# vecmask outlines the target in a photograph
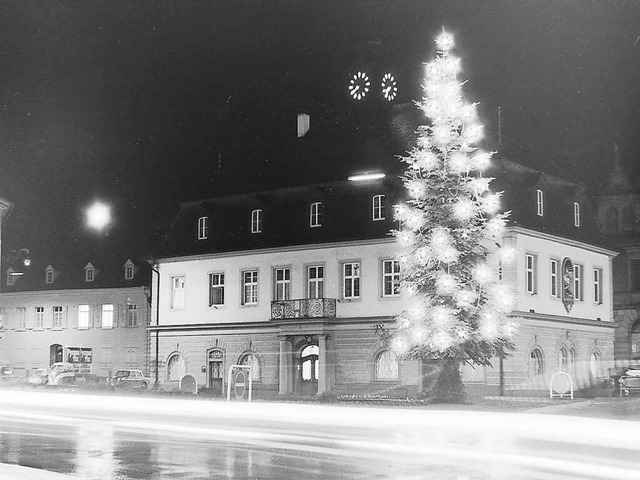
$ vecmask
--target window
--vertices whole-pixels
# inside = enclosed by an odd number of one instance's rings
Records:
[[[376,356],[375,365],[375,379],[388,381],[397,380],[399,376],[398,359],[397,355],[393,351],[386,350]]]
[[[256,209],[251,212],[251,233],[261,233],[262,231],[262,210],[260,209]]]
[[[542,351],[538,348],[534,348],[531,352],[530,357],[530,376],[540,375],[544,373],[544,363]]]
[[[580,207],[579,203],[575,202],[573,203],[574,209],[574,226],[579,228],[580,224]]]
[[[209,306],[220,305],[224,305],[225,274],[221,273],[214,273],[209,275]]]
[[[175,309],[184,308],[185,304],[185,276],[178,276],[176,277],[172,277],[172,308]]]
[[[598,304],[602,304],[602,270],[595,267],[593,271],[594,289],[594,302]]]
[[[375,221],[380,220],[384,220],[386,216],[386,202],[385,195],[377,195],[373,197],[373,220]]]
[[[130,327],[136,327],[138,324],[138,314],[137,305],[135,304],[128,304],[127,307],[127,326]]]
[[[322,206],[322,202],[317,202],[310,205],[310,227],[321,227]]]
[[[308,266],[308,298],[315,299],[324,298],[324,266]]]
[[[552,297],[559,297],[559,287],[558,280],[559,282],[558,269],[558,261],[553,259],[550,262],[550,282],[551,290],[550,292]]]
[[[566,347],[562,346],[559,350],[558,355],[558,365],[560,369],[561,370],[566,372],[568,370],[569,360],[569,356]]]
[[[279,301],[286,300],[290,299],[290,268],[280,268],[274,270],[275,280],[275,285],[274,300]]]
[[[631,284],[630,287],[631,291],[640,291],[640,259],[632,259],[629,265],[631,270],[630,275]]]
[[[49,266],[46,270],[45,275],[45,283],[48,284],[52,284],[54,281],[54,271],[53,267]]]
[[[601,377],[600,354],[596,350],[590,354],[589,363],[589,373],[593,379]]]
[[[26,330],[26,307],[17,307],[18,327],[19,330]]]
[[[606,232],[610,234],[614,234],[618,233],[619,229],[619,217],[617,207],[611,206],[607,208],[605,215],[605,228]]]
[[[93,282],[94,278],[95,269],[89,264],[86,268],[85,266],[85,281],[88,282]]]
[[[305,113],[301,113],[297,115],[297,137],[300,138],[304,136],[309,131],[310,127],[310,115]]]
[[[176,353],[169,358],[167,362],[167,381],[180,381],[186,372],[186,368],[185,363],[181,356]]]
[[[258,358],[255,354],[251,353],[247,353],[242,356],[239,362],[240,365],[245,365],[251,367],[251,377],[252,381],[256,382],[261,380],[261,374],[260,363]]]
[[[89,305],[78,305],[78,329],[89,329]]]
[[[539,216],[543,216],[544,214],[544,195],[543,191],[538,189],[537,191],[536,189],[537,201],[537,215]]]
[[[208,237],[208,218],[207,216],[203,216],[198,219],[198,239],[200,240],[207,239]]]
[[[637,320],[633,325],[630,332],[630,340],[631,358],[636,359],[640,358],[640,320]]]
[[[399,295],[400,273],[400,265],[398,260],[385,260],[383,263],[383,297],[394,297]]]
[[[318,378],[319,362],[318,358],[319,354],[319,347],[316,345],[308,345],[301,351],[302,375],[303,382],[317,382]]]
[[[536,294],[536,256],[529,254],[525,254],[525,282],[526,292],[532,294]]]
[[[61,306],[54,306],[53,309],[53,328],[56,329],[61,329],[63,326],[63,307]]]
[[[44,307],[35,307],[35,323],[34,328],[39,329],[43,329],[44,327]]]
[[[360,262],[354,262],[352,263],[347,263],[343,264],[343,299],[356,299],[360,297]]]
[[[582,289],[583,281],[582,274],[583,276],[583,270],[582,266],[578,264],[574,264],[574,300],[583,300],[583,293]]]
[[[16,276],[12,273],[14,273],[13,269],[10,268],[7,272],[6,283],[7,286],[11,286],[15,284],[15,280]]]
[[[124,267],[125,269],[124,273],[125,279],[125,280],[129,280],[133,279],[134,275],[134,263],[129,260],[128,260]]]
[[[257,269],[252,271],[246,271],[242,273],[242,284],[243,289],[242,294],[242,305],[256,305],[258,302],[258,273]]]
[[[112,329],[114,325],[114,304],[106,304],[102,306],[102,329]]]

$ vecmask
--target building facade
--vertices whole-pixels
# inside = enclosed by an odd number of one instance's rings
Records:
[[[404,310],[405,303],[397,288],[401,273],[396,254],[400,250],[390,232],[395,226],[392,206],[404,200],[402,183],[393,176],[364,182],[345,181],[184,203],[158,255],[153,281],[154,301],[151,325],[153,376],[166,389],[178,388],[183,375],[191,375],[201,385],[223,395],[228,369],[234,365],[250,365],[257,396],[322,393],[415,396],[429,388],[435,363],[397,358],[380,333],[380,327],[393,328],[393,318]],[[515,289],[517,306],[511,316],[519,325],[515,338],[516,350],[506,359],[494,359],[493,368],[463,368],[467,388],[483,393],[525,394],[548,391],[549,377],[560,369],[570,374],[579,389],[601,382],[613,360],[614,324],[612,320],[611,259],[616,253],[603,246],[584,194],[579,187],[504,160],[498,162],[492,175],[504,189],[505,209],[514,211],[503,241],[512,247],[513,259],[499,266],[503,280]]]

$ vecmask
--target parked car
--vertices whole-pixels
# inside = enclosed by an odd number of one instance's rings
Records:
[[[52,386],[70,386],[76,384],[76,375],[73,363],[58,362],[51,365],[49,372],[47,385]]]
[[[28,377],[27,382],[29,385],[38,386],[47,384],[49,379],[49,370],[42,368],[38,368]]]
[[[3,382],[10,381],[14,379],[13,368],[8,366],[0,366],[0,381]]]
[[[131,369],[121,369],[116,371],[115,375],[111,376],[107,378],[107,385],[112,388],[142,389],[147,389],[150,383],[150,379],[144,376],[141,370]]]

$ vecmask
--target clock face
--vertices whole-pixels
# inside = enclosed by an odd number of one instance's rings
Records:
[[[368,75],[365,73],[360,71],[353,75],[350,81],[348,89],[350,94],[354,99],[359,100],[363,99],[369,91],[370,85],[370,81]]]
[[[388,101],[392,101],[396,98],[398,89],[397,88],[397,83],[394,76],[390,73],[386,73],[383,77],[381,84],[381,91],[384,98]]]

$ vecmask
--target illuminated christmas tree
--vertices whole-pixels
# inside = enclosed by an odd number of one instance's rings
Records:
[[[503,356],[514,347],[509,338],[515,326],[506,318],[512,307],[513,294],[500,280],[500,263],[511,256],[509,250],[499,247],[509,213],[500,213],[500,193],[492,193],[489,188],[492,178],[484,177],[482,173],[490,164],[492,154],[478,149],[475,144],[482,138],[482,126],[477,121],[475,104],[466,103],[463,99],[459,79],[460,61],[452,55],[453,37],[445,31],[436,39],[438,51],[434,60],[427,64],[423,100],[417,104],[430,120],[430,124],[418,128],[417,144],[403,160],[407,165],[403,178],[409,197],[406,203],[396,207],[396,218],[402,227],[394,233],[403,249],[399,257],[402,273],[400,291],[408,300],[408,308],[396,318],[396,328],[391,345],[399,355],[410,358],[439,360],[440,368],[430,396],[436,401],[455,402],[465,399],[460,373],[460,364],[489,365],[492,358]]]

